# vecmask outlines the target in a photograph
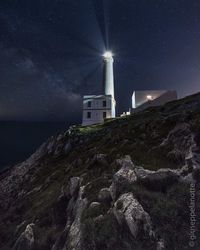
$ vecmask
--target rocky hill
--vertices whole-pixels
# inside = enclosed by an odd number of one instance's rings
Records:
[[[200,243],[199,237],[200,197],[199,179],[200,173],[200,93],[159,107],[154,107],[130,116],[107,121],[103,124],[88,127],[74,126],[64,133],[51,138],[46,142],[28,159],[24,162],[4,171],[0,175],[0,249],[5,250],[108,250],[168,250],[191,249],[190,242],[190,225],[191,185],[195,185],[196,238],[192,249],[199,249]]]

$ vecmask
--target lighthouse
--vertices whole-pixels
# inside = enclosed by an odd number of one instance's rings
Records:
[[[113,65],[114,59],[113,61],[113,56],[112,52],[108,51],[106,52],[105,52],[103,56],[104,56],[104,77],[103,81],[104,87],[104,94],[106,95],[110,95],[112,98],[112,104],[111,102],[112,108],[112,116],[114,119],[115,115],[115,107],[116,105],[114,93],[114,78]]]
[[[103,58],[103,91],[104,92],[99,95],[85,95],[83,98],[83,116],[82,125],[84,126],[101,123],[106,119],[113,118],[115,118],[115,107],[116,105],[114,93],[114,76],[113,65],[114,61],[113,58],[113,54],[109,51],[108,51],[104,53]]]

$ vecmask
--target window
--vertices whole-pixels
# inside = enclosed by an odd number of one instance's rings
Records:
[[[90,119],[91,117],[91,112],[87,112],[87,119]]]
[[[88,107],[91,107],[91,101],[88,101],[87,105],[88,103]]]
[[[104,100],[103,103],[103,107],[106,107],[107,105],[106,100]]]
[[[107,117],[107,113],[105,112],[103,112],[103,118],[105,119]]]

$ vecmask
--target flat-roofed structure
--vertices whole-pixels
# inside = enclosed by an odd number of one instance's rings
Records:
[[[113,99],[111,95],[87,95],[89,96],[84,96],[83,103],[83,119],[82,123],[84,126],[101,123],[107,118],[112,118],[112,105]]]
[[[140,111],[152,106],[159,106],[171,101],[176,100],[177,100],[177,93],[176,91],[162,90],[140,90],[138,91],[134,91],[132,97],[132,107],[131,111],[132,113]]]

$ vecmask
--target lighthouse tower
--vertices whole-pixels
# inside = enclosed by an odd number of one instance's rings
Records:
[[[114,94],[114,78],[113,65],[114,59],[113,61],[113,56],[111,52],[105,52],[104,57],[104,94],[106,95],[110,95],[112,97],[112,101],[111,106],[112,104],[112,111],[111,115],[114,119],[115,115],[115,108],[116,104]]]
[[[103,55],[104,59],[104,63],[103,82],[103,93],[100,95],[85,95],[83,98],[83,116],[82,125],[84,126],[101,123],[105,121],[105,119],[115,118],[115,108],[116,104],[114,94],[114,82],[113,65],[114,59],[113,61],[113,56],[111,52],[107,52]]]

